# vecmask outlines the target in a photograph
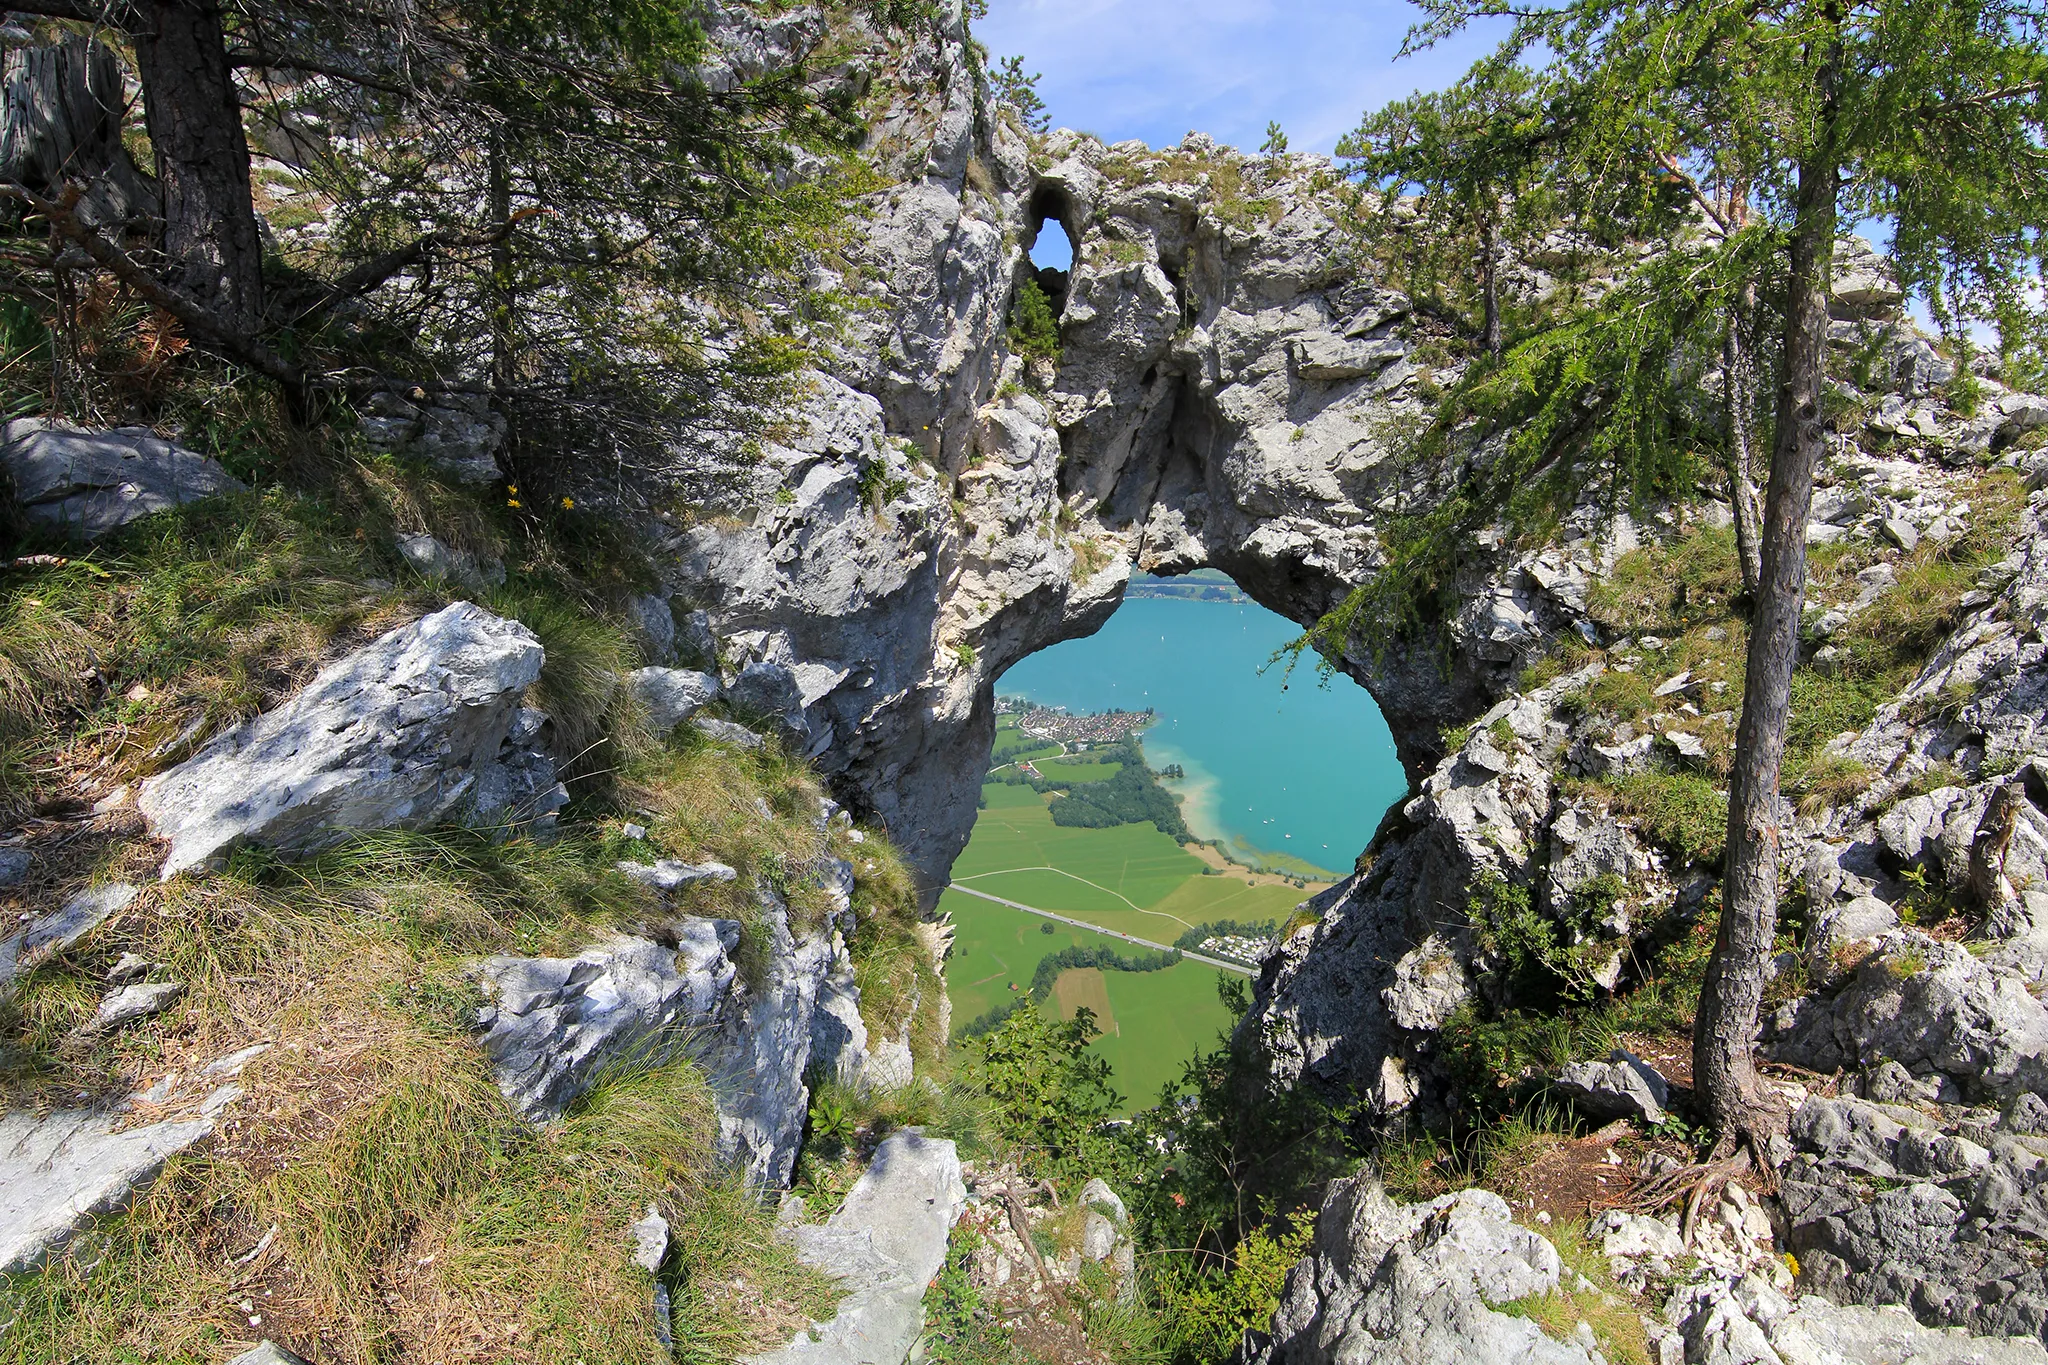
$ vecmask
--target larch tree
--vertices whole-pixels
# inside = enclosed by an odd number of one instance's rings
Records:
[[[1520,338],[1497,365],[1476,364],[1461,399],[1467,416],[1488,391],[1515,390],[1524,415],[1583,408],[1593,419],[1570,430],[1570,445],[1616,463],[1657,464],[1647,450],[1672,436],[1644,413],[1683,407],[1684,394],[1668,394],[1675,356],[1709,341],[1720,355],[1734,483],[1761,461],[1743,452],[1752,414],[1769,469],[1753,529],[1756,575],[1745,684],[1731,780],[1721,916],[1694,1029],[1694,1086],[1726,1152],[1743,1143],[1761,1156],[1784,1122],[1753,1066],[1761,1002],[1777,921],[1782,809],[1779,787],[1806,582],[1806,527],[1816,468],[1828,438],[1825,362],[1836,235],[1863,222],[1889,227],[1897,277],[1961,345],[1970,322],[1993,324],[2008,355],[2040,346],[2036,299],[2048,220],[2048,57],[2041,48],[2048,8],[2034,0],[1576,0],[1533,7],[1487,0],[1425,0],[1409,47],[1425,46],[1482,18],[1507,18],[1511,28],[1499,51],[1475,69],[1459,99],[1478,106],[1493,88],[1539,105],[1541,134],[1523,139],[1569,226],[1617,247],[1609,290],[1584,314]],[[1501,142],[1484,120],[1452,133],[1433,158],[1445,181],[1472,186],[1498,170]],[[1532,469],[1576,469],[1550,427],[1509,438],[1505,478],[1525,482]],[[1745,358],[1764,312],[1773,317],[1769,367]]]

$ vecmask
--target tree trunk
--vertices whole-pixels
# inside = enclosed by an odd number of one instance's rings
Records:
[[[1481,264],[1481,281],[1483,300],[1483,344],[1488,354],[1498,357],[1502,349],[1502,338],[1498,292],[1498,251],[1495,230],[1490,218],[1482,221],[1481,230],[1482,257]]]
[[[1737,305],[1730,310],[1726,323],[1723,371],[1725,420],[1728,429],[1730,498],[1744,590],[1754,602],[1761,587],[1761,563],[1762,503],[1757,481],[1758,463],[1749,415],[1750,399],[1754,384],[1754,364],[1742,331],[1753,311],[1754,285],[1742,289]]]
[[[1832,142],[1833,55],[1822,62],[1820,133],[1800,168],[1772,461],[1763,514],[1760,587],[1751,626],[1744,696],[1731,781],[1722,909],[1714,954],[1708,967],[1694,1029],[1695,1090],[1719,1133],[1723,1152],[1746,1140],[1760,1158],[1767,1139],[1782,1131],[1784,1114],[1760,1089],[1753,1060],[1766,967],[1774,940],[1780,855],[1779,783],[1786,738],[1791,677],[1796,664],[1805,582],[1805,533],[1817,463],[1823,450],[1822,385],[1839,175]]]
[[[219,8],[210,0],[139,0],[133,7],[132,37],[144,99],[145,122],[153,145],[163,201],[163,249],[169,261],[170,282],[204,307],[253,331],[261,320],[263,305],[262,249],[251,197],[249,156],[236,89],[227,57]]]
[[[513,273],[509,230],[492,247],[491,292],[489,303],[491,347],[490,373],[492,385],[501,397],[511,391],[515,374],[516,333],[514,324]],[[488,144],[488,212],[494,225],[511,224],[511,191],[508,161],[502,138],[493,133]]]

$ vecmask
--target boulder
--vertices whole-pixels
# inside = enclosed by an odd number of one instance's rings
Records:
[[[122,986],[110,992],[101,1001],[90,1024],[93,1029],[109,1030],[162,1012],[170,1007],[184,992],[184,986],[174,980],[154,983],[141,983]]]
[[[108,883],[75,893],[57,911],[31,919],[25,926],[0,941],[0,997],[10,993],[15,976],[76,944],[107,918],[132,902],[139,890],[128,883]]]
[[[644,712],[649,728],[657,734],[664,735],[721,694],[722,689],[718,679],[710,674],[683,669],[660,667],[646,667],[634,671],[627,676],[629,690]]]
[[[245,489],[214,460],[164,441],[143,427],[94,431],[43,418],[20,418],[7,422],[0,460],[12,482],[15,495],[32,522],[84,541],[93,541],[136,519],[212,495]]]
[[[923,1295],[944,1262],[951,1230],[967,1200],[959,1161],[952,1141],[926,1138],[919,1128],[906,1128],[886,1138],[838,1211],[823,1225],[798,1224],[789,1229],[799,1261],[835,1280],[844,1295],[833,1318],[812,1325],[782,1348],[748,1358],[748,1365],[903,1365],[923,1331]]]
[[[1598,1358],[1585,1342],[1551,1340],[1530,1319],[1497,1310],[1524,1298],[1556,1291],[1563,1266],[1555,1249],[1539,1235],[1513,1223],[1507,1203],[1491,1192],[1467,1189],[1417,1205],[1395,1206],[1371,1177],[1355,1177],[1333,1183],[1317,1220],[1312,1251],[1288,1273],[1269,1340],[1249,1357],[1259,1365],[1591,1365]]]
[[[158,835],[172,844],[162,875],[166,878],[217,858],[245,840],[296,856],[339,843],[353,831],[428,826],[461,814],[484,823],[526,817],[530,813],[489,806],[490,793],[537,782],[508,782],[501,762],[523,695],[539,675],[544,650],[529,629],[462,601],[379,638],[323,670],[295,698],[211,741],[189,760],[143,782],[138,805]]]
[[[1587,1114],[1600,1121],[1627,1119],[1647,1124],[1662,1122],[1669,1099],[1667,1081],[1647,1062],[1626,1049],[1616,1047],[1607,1062],[1582,1062],[1564,1067],[1553,1084]]]
[[[570,959],[492,956],[475,969],[489,1001],[478,1015],[484,1051],[491,1060],[500,1088],[516,1113],[537,1122],[559,1117],[609,1064],[628,1059],[654,1064],[674,1055],[686,1043],[685,1029],[710,1023],[729,996],[737,971],[731,958],[741,939],[737,921],[687,919],[675,926],[675,947],[634,936],[613,935]]]

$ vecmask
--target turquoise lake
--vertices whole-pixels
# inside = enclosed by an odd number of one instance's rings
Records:
[[[1406,795],[1406,782],[1387,726],[1367,691],[1341,676],[1319,687],[1312,659],[1305,659],[1283,691],[1282,664],[1260,672],[1274,651],[1300,633],[1290,621],[1253,604],[1131,598],[1095,636],[1061,643],[1019,663],[999,680],[996,692],[1074,711],[1154,708],[1160,719],[1142,738],[1151,767],[1181,763],[1188,778],[1166,784],[1184,799],[1184,816],[1198,837],[1224,839],[1247,861],[1281,854],[1336,874],[1347,872],[1390,805]]]

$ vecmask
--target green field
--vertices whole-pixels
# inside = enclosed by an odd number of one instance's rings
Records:
[[[1167,944],[1194,924],[1222,919],[1279,922],[1304,898],[1303,893],[1283,885],[1249,886],[1241,875],[1203,876],[1203,863],[1149,823],[1094,829],[1054,826],[1046,807],[1048,800],[1025,785],[988,784],[982,789],[985,802],[968,845],[953,867],[952,879],[991,894]]]
[[[1126,1098],[1126,1110],[1153,1103],[1163,1085],[1179,1076],[1183,1061],[1214,1046],[1230,1020],[1217,995],[1218,970],[1185,960],[1173,967],[1154,973],[1104,972],[1100,974],[1116,1030],[1096,1040],[1095,1047],[1112,1065],[1117,1090]],[[965,1025],[991,1007],[1027,993],[1039,959],[1066,946],[1103,943],[1097,935],[948,890],[942,897],[941,908],[951,914],[954,930],[953,953],[946,966],[955,1027]],[[1110,940],[1122,952],[1138,951],[1119,941]]]
[[[1108,780],[1122,770],[1123,764],[1117,761],[1092,761],[1084,757],[1048,759],[1037,763],[1037,767],[1046,778],[1078,783]]]
[[[1243,876],[1204,876],[1203,863],[1149,823],[1100,829],[1056,827],[1048,814],[1047,799],[1026,786],[991,783],[982,788],[985,803],[968,846],[954,866],[953,880],[981,891],[1167,945],[1194,923],[1224,919],[1277,922],[1291,913],[1304,894],[1285,885],[1248,886]],[[1149,1104],[1189,1057],[1213,1047],[1229,1019],[1216,994],[1219,971],[1190,961],[1156,973],[1103,972],[1101,985],[1075,980],[1060,993],[1070,1001],[1105,991],[1115,1028],[1095,1045],[1112,1064],[1117,1088],[1135,1107]],[[955,1027],[962,1027],[994,1006],[1028,992],[1039,959],[1070,945],[1103,942],[1095,935],[949,889],[939,902],[955,925],[954,950],[946,971]],[[1117,939],[1109,942],[1123,953],[1140,951]]]

